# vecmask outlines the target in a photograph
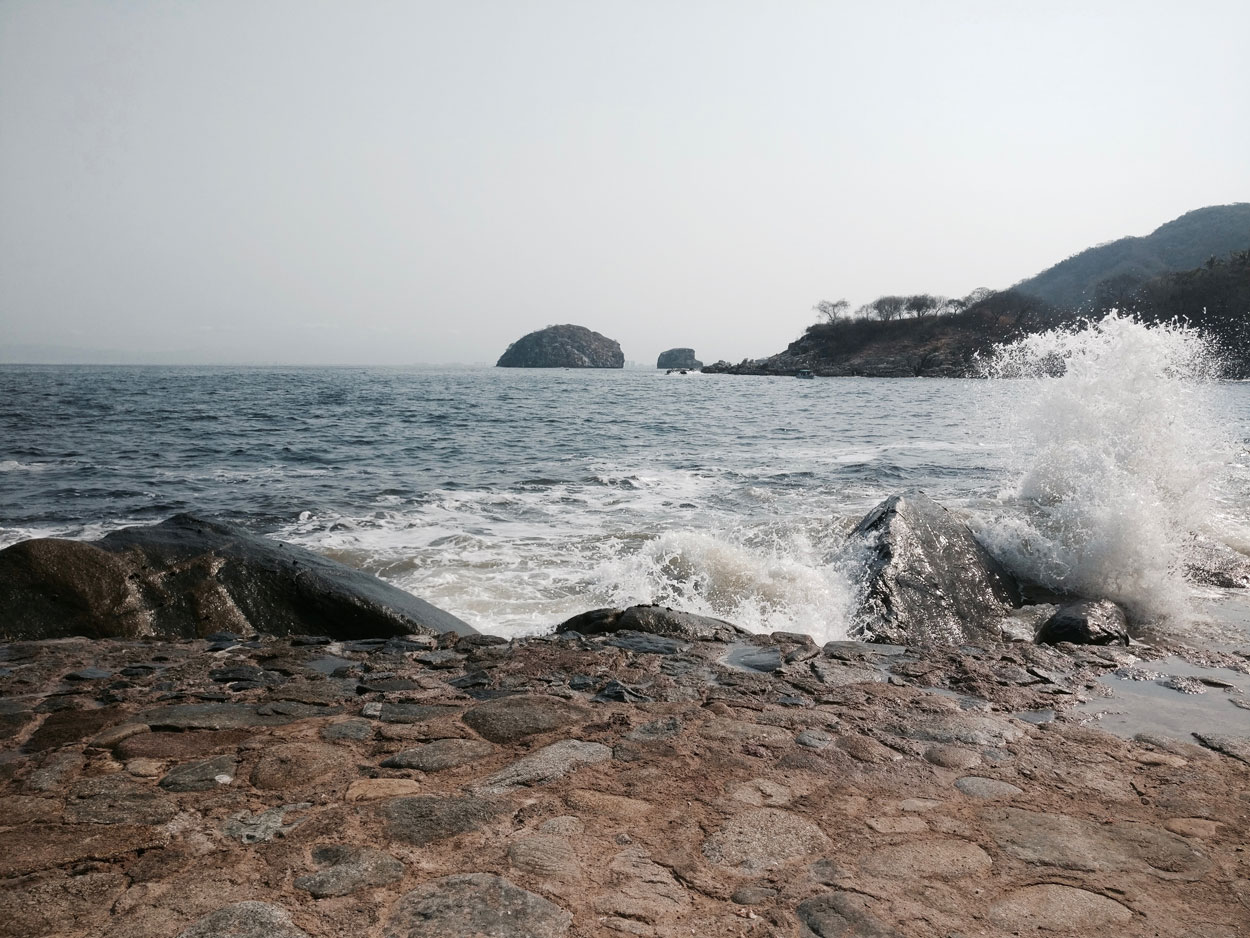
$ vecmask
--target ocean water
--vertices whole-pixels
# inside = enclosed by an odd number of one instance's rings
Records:
[[[33,536],[90,536],[188,510],[213,514],[370,571],[496,634],[546,632],[568,616],[598,606],[653,601],[726,618],[752,629],[806,631],[821,640],[843,637],[859,590],[857,562],[842,549],[845,535],[874,504],[894,492],[920,488],[964,516],[992,549],[1019,570],[1051,585],[1119,599],[1137,616],[1205,644],[1250,647],[1250,602],[1242,592],[1191,587],[1180,576],[1187,539],[1198,532],[1250,553],[1249,385],[1210,380],[1200,341],[1183,330],[1156,330],[1114,318],[1077,336],[1055,334],[1006,351],[986,367],[990,380],[795,379],[579,370],[0,366],[0,547]]]

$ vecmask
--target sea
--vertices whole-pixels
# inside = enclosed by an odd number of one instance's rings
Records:
[[[987,357],[978,380],[754,377],[642,370],[503,369],[488,367],[188,367],[0,366],[0,547],[41,536],[87,538],[187,511],[219,517],[368,571],[465,619],[483,632],[514,636],[548,632],[573,614],[598,607],[654,602],[727,619],[754,631],[804,631],[822,641],[846,637],[862,583],[862,554],[847,549],[847,535],[873,506],[891,494],[921,489],[966,520],[988,548],[1018,572],[1053,588],[1123,602],[1137,622],[1206,647],[1250,649],[1250,599],[1245,592],[1194,585],[1183,576],[1187,552],[1198,536],[1250,554],[1250,384],[1220,381],[1202,338],[1180,326],[1152,327],[1116,316],[1075,330],[1034,336]]]

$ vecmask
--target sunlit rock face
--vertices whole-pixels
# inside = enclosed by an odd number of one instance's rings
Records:
[[[510,345],[497,362],[497,367],[562,368],[624,368],[624,355],[618,342],[584,327],[575,325],[555,325],[526,335]]]

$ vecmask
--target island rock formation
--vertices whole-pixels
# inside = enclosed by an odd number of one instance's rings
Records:
[[[701,369],[704,364],[695,357],[694,348],[673,348],[661,353],[657,360],[657,369]]]
[[[618,342],[581,326],[568,324],[551,326],[528,334],[510,345],[497,362],[497,367],[554,368],[624,368],[624,355]]]
[[[134,638],[193,639],[219,632],[324,635],[342,639],[386,638],[408,634],[477,633],[456,617],[373,576],[297,547],[257,536],[235,526],[181,513],[158,525],[123,528],[93,542],[46,538],[24,541],[0,551],[0,640],[58,638],[72,636]]]

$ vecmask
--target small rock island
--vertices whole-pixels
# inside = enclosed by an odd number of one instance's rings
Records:
[[[551,326],[528,334],[510,345],[497,362],[497,367],[550,368],[624,368],[624,357],[619,342],[581,326],[568,324]]]
[[[702,362],[696,359],[694,349],[690,348],[673,348],[661,353],[657,360],[657,369],[699,369],[703,366]]]

